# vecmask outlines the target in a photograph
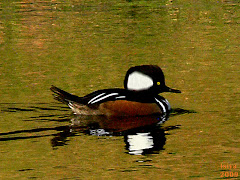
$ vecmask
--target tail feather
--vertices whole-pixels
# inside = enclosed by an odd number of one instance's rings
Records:
[[[82,103],[81,100],[82,98],[75,95],[73,95],[59,88],[56,88],[58,87],[52,85],[50,89],[54,94],[53,93],[54,99],[55,99],[63,103],[68,104],[71,102],[76,102],[81,104]]]

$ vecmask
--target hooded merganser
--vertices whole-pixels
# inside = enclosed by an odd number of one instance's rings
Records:
[[[86,115],[95,115],[118,116],[140,116],[156,114],[166,114],[170,112],[170,105],[168,101],[163,97],[157,94],[164,92],[181,93],[181,91],[167,87],[165,84],[165,80],[164,75],[160,67],[156,65],[143,65],[139,66],[132,67],[127,71],[124,82],[124,89],[117,88],[111,89],[105,89],[96,91],[89,94],[83,97],[79,97],[62,90],[54,86],[50,88],[55,94],[54,95],[56,100],[66,103],[72,110],[75,114]]]

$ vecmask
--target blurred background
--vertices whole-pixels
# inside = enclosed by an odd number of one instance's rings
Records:
[[[175,179],[188,178],[213,179],[226,177],[223,172],[239,172],[239,91],[239,63],[240,55],[239,42],[240,4],[238,0],[201,0],[197,1],[175,0],[130,0],[126,1],[84,0],[9,0],[0,2],[0,141],[0,178],[12,178],[79,179],[110,178],[117,179]],[[102,137],[79,134],[71,138],[66,146],[55,149],[51,147],[52,134],[58,130],[50,127],[64,126],[69,124],[69,114],[72,112],[54,100],[49,89],[52,84],[69,92],[82,96],[96,90],[107,88],[123,87],[123,81],[126,71],[132,66],[142,64],[157,64],[164,70],[167,86],[181,90],[182,94],[161,94],[170,101],[172,108],[179,108],[193,112],[171,117],[163,126],[165,127],[176,126],[180,128],[165,132],[167,140],[163,150],[154,155],[146,156],[142,155],[132,156],[126,153],[124,141],[122,136]],[[223,169],[221,165],[236,165],[238,169]],[[27,131],[38,128],[51,128],[41,132]]]

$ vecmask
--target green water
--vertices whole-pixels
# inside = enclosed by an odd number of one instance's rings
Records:
[[[175,0],[169,1],[80,1],[76,0],[60,1],[11,1],[0,2],[0,146],[0,179],[187,179],[214,179],[235,178],[239,177],[239,79],[239,65],[240,54],[239,43],[240,3],[236,0],[208,1],[204,0],[196,1]],[[129,67],[142,64],[158,64],[163,70],[166,77],[166,84],[171,87],[182,90],[181,94],[164,93],[161,95],[168,99],[173,109],[180,109],[182,113],[176,112],[157,131],[163,138],[163,147],[157,151],[143,155],[130,155],[126,145],[124,134],[100,136],[85,134],[86,127],[72,131],[68,129],[72,118],[71,111],[65,106],[54,100],[49,89],[52,84],[70,92],[81,96],[98,89],[122,87],[125,73]],[[104,122],[110,126],[112,122]]]

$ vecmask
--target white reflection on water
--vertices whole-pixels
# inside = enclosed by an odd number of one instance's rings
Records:
[[[143,153],[144,149],[151,149],[154,145],[153,138],[150,134],[149,132],[147,133],[138,133],[135,135],[128,135],[129,150],[129,154],[140,155]]]

